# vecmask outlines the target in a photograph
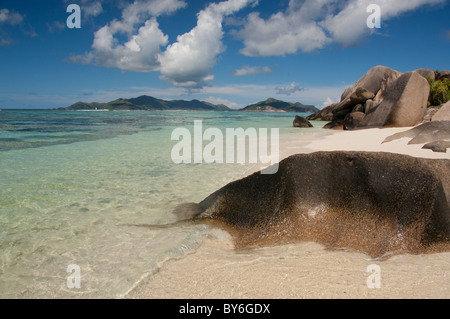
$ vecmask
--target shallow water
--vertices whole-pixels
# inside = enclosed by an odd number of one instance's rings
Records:
[[[177,143],[171,140],[172,131],[179,126],[193,130],[194,120],[203,120],[203,127],[232,128],[280,128],[280,144],[296,141],[308,141],[312,136],[324,134],[320,127],[308,130],[292,128],[293,114],[225,112],[104,112],[28,111],[3,111],[0,118],[0,298],[114,298],[122,296],[145,275],[164,265],[164,261],[182,257],[196,249],[210,230],[206,226],[198,225],[157,230],[130,225],[163,224],[175,221],[172,210],[181,203],[198,202],[219,188],[258,169],[255,164],[174,164],[171,159],[171,149]],[[68,288],[67,281],[72,274],[67,271],[68,265],[79,265],[81,288]]]

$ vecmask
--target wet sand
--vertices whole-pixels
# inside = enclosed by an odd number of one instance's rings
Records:
[[[423,255],[398,255],[383,261],[373,260],[361,253],[341,250],[328,250],[316,243],[304,243],[244,251],[235,251],[229,241],[208,239],[197,252],[178,261],[172,262],[161,269],[158,273],[143,280],[133,291],[128,294],[127,298],[174,299],[275,299],[366,298],[450,298],[450,274],[448,270],[450,265],[450,253]],[[376,288],[375,281],[368,278],[375,273],[367,272],[369,265],[379,265],[380,288]]]
[[[375,260],[360,252],[345,250],[330,250],[319,244],[310,242],[249,250],[235,250],[229,235],[222,230],[213,230],[211,235],[196,252],[178,261],[170,261],[163,265],[157,273],[146,276],[125,298],[176,299],[241,299],[292,299],[349,298],[450,298],[450,252],[424,255],[413,255],[405,254],[385,257],[381,260]],[[297,153],[308,153],[320,151],[349,150],[394,152],[418,157],[450,159],[450,154],[421,149],[422,145],[407,145],[409,139],[403,139],[384,144],[380,144],[386,137],[409,128],[396,128],[394,129],[374,129],[355,132],[336,132],[308,143],[283,145],[282,153],[284,157]],[[372,273],[368,267],[374,265],[380,273]],[[375,275],[379,280],[379,289],[375,284]]]

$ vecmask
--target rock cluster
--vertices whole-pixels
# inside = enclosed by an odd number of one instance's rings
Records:
[[[353,85],[345,90],[342,95],[340,103],[335,103],[308,117],[307,120],[327,121],[332,123],[327,124],[325,128],[354,130],[353,129],[371,128],[402,127],[414,126],[423,122],[424,118],[430,120],[437,115],[427,111],[427,104],[430,91],[430,86],[426,77],[437,80],[450,77],[450,71],[440,71],[436,77],[434,70],[428,69],[420,69],[406,73],[402,73],[383,66],[376,66],[371,69]]]

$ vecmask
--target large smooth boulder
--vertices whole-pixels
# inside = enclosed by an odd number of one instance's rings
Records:
[[[422,122],[427,108],[427,104],[430,88],[428,81],[416,72],[414,71],[402,75],[386,89],[382,96],[382,102],[377,106],[373,108],[367,113],[365,118],[359,123],[358,128],[407,127],[416,125]]]
[[[448,194],[450,186],[450,161],[425,159],[389,153],[344,152],[321,152],[317,153],[294,155],[280,162],[278,173],[271,175],[255,174],[229,184],[209,196],[199,204],[201,212],[194,220],[223,228],[232,234],[236,248],[241,248],[306,241],[315,241],[331,247],[344,247],[359,250],[375,257],[391,252],[421,253],[435,251],[450,251],[450,215]]]
[[[313,127],[313,126],[309,121],[304,118],[297,115],[296,114],[294,121],[293,120],[293,125],[294,127],[307,128]]]
[[[443,105],[432,117],[432,121],[450,121],[450,101],[449,101]]]
[[[341,101],[342,101],[349,97],[359,88],[363,88],[370,92],[374,93],[376,95],[380,90],[383,91],[392,83],[401,76],[402,73],[387,67],[379,65],[372,68],[362,77],[353,85],[345,90],[341,97]]]

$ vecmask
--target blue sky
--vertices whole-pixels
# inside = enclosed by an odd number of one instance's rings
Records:
[[[120,97],[129,98],[145,94],[165,99],[198,99],[237,108],[271,97],[288,101],[315,105],[319,107],[338,99],[345,88],[355,82],[373,66],[384,65],[404,73],[419,68],[450,69],[450,1],[440,0],[230,0],[221,1],[155,0],[0,0],[0,108],[51,108],[68,106],[78,101],[93,102],[107,102]],[[68,29],[66,21],[70,14],[65,11],[69,4],[78,4],[81,9],[81,28]],[[367,28],[368,4],[378,4],[381,10],[381,29]]]

